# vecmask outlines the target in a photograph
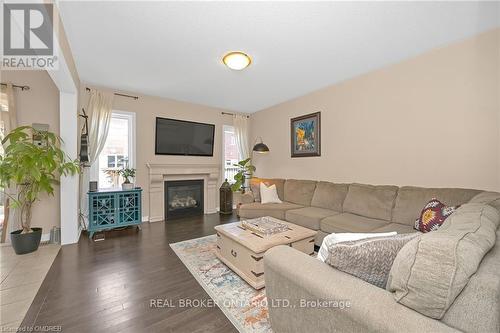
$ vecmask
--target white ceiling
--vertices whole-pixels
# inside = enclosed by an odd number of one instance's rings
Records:
[[[243,112],[254,112],[358,75],[419,54],[427,50],[469,37],[500,25],[498,2],[225,2],[59,2],[62,17],[82,82],[128,91],[164,97]],[[253,64],[242,72],[228,70],[221,62],[222,54],[232,50],[241,50],[252,56]]]

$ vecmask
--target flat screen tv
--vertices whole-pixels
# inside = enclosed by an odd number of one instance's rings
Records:
[[[196,156],[213,156],[213,152],[215,125],[172,119],[156,117],[155,155],[173,155]]]

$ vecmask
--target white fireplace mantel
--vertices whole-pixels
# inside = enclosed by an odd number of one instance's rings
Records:
[[[164,195],[164,181],[171,180],[204,179],[204,214],[217,213],[218,181],[220,174],[220,166],[216,164],[160,164],[146,163],[149,170],[149,222],[163,221],[165,218]]]

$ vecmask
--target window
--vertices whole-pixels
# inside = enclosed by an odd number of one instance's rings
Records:
[[[9,111],[8,104],[8,97],[6,93],[2,91],[1,93],[0,91],[0,112],[7,112]],[[2,141],[5,136],[5,127],[4,120],[0,120],[0,141],[1,139]],[[4,151],[3,149],[3,145],[0,145],[0,155],[3,155]],[[5,117],[1,117],[2,119]]]
[[[127,166],[126,163],[126,162],[128,159],[126,155],[118,155],[110,153],[108,154],[107,155],[107,167],[110,168],[122,168]]]
[[[233,126],[224,125],[223,130],[224,134],[223,139],[223,156],[224,174],[224,178],[228,179],[229,182],[234,182],[234,176],[237,172],[238,168],[232,165],[238,163],[239,159],[239,154],[238,149],[236,143],[236,139]]]
[[[108,188],[119,187],[123,180],[117,174],[118,170],[128,167],[135,168],[135,114],[133,113],[118,111],[113,111],[107,139],[103,149],[100,154],[97,160],[92,167],[92,178],[98,180],[100,188]]]

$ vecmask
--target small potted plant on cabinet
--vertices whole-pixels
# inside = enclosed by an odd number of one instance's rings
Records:
[[[72,161],[63,151],[60,147],[62,141],[60,137],[49,131],[39,131],[29,126],[21,126],[11,131],[1,142],[4,149],[4,155],[0,157],[0,186],[4,192],[12,201],[11,208],[17,209],[17,215],[22,229],[11,232],[11,242],[14,249],[17,254],[29,253],[37,250],[41,238],[42,228],[31,227],[32,215],[32,207],[43,193],[53,195],[55,186],[59,184],[59,176],[64,175],[73,175],[79,172],[79,165],[77,160]],[[37,138],[35,143],[33,137]]]
[[[136,171],[136,169],[126,167],[128,168],[121,169],[119,172],[120,175],[124,178],[124,182],[122,184],[122,189],[125,190],[129,190],[133,189],[135,185],[130,180],[130,179],[135,177]]]

